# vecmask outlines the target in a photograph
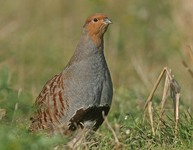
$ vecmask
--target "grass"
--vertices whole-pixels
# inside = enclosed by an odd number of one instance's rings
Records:
[[[175,121],[173,118],[173,113],[171,108],[167,111],[166,116],[162,121],[162,125],[157,131],[155,135],[152,134],[150,123],[148,119],[143,123],[142,119],[143,111],[142,105],[136,100],[136,96],[129,90],[121,88],[115,91],[114,104],[110,113],[108,117],[108,121],[114,130],[116,135],[119,140],[121,149],[190,149],[193,145],[192,139],[193,137],[193,119],[190,113],[183,108],[185,106],[181,106],[181,110],[179,123],[178,128],[178,135],[175,134]],[[68,139],[60,136],[48,137],[42,133],[36,134],[32,134],[28,132],[30,108],[32,104],[26,103],[26,99],[32,99],[31,93],[15,91],[9,83],[9,70],[5,65],[0,72],[2,82],[0,86],[1,108],[4,108],[7,112],[5,117],[0,121],[0,147],[3,149],[52,149],[58,145],[62,148],[63,144],[67,143]],[[90,142],[89,144],[83,143],[82,145],[82,149],[88,148],[95,149],[116,149],[116,143],[113,134],[105,122],[100,129],[95,135],[95,140]],[[154,118],[158,118],[158,103],[154,102],[157,107],[155,107],[154,114],[155,114]],[[116,105],[121,100],[122,104]],[[136,109],[127,109],[134,107]],[[157,124],[156,120],[154,123]]]
[[[109,15],[113,22],[105,36],[105,53],[113,79],[114,87],[114,94],[112,107],[108,117],[108,124],[104,123],[96,133],[91,141],[87,143],[82,143],[81,149],[116,149],[116,144],[114,136],[108,125],[113,129],[122,149],[191,149],[193,146],[192,90],[193,80],[189,73],[192,69],[192,59],[186,51],[189,47],[183,45],[191,45],[192,35],[191,28],[193,24],[185,18],[193,16],[192,12],[192,8],[187,7],[188,0],[181,2],[163,2],[152,0],[145,1],[121,0],[118,2],[109,2],[88,0],[81,3],[77,0],[73,2],[65,2],[61,0],[52,1],[48,0],[30,1],[20,0],[14,3],[11,0],[3,1],[0,7],[0,116],[0,149],[55,149],[58,145],[58,149],[62,149],[64,144],[68,143],[68,138],[58,136],[48,137],[42,133],[32,134],[27,131],[30,124],[29,118],[31,113],[31,107],[45,82],[55,74],[62,70],[72,54],[81,33],[83,23],[86,17],[95,12],[103,12]],[[173,105],[171,97],[166,103],[165,114],[160,127],[155,134],[152,133],[151,124],[148,118],[143,122],[143,117],[144,105],[159,74],[165,66],[171,68],[173,73],[181,88],[180,108],[179,116],[178,133],[175,135],[175,121],[173,115]],[[160,103],[164,85],[162,81],[153,98],[154,125],[158,123]],[[181,62],[185,60],[185,67]]]

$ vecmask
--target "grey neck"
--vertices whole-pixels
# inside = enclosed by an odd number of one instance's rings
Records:
[[[77,46],[74,53],[67,66],[71,65],[80,61],[89,57],[97,54],[102,55],[104,55],[103,48],[103,42],[102,45],[100,48],[97,48],[93,41],[91,39],[85,31],[83,31],[83,33]]]

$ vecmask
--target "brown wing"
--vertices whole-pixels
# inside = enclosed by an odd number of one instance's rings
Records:
[[[59,73],[61,74],[56,75],[50,80],[46,83],[41,92],[37,98],[35,104],[35,108],[36,110],[34,115],[30,118],[32,122],[30,129],[32,131],[42,130],[43,129],[49,131],[47,132],[54,131],[54,130],[61,122],[60,123],[61,118],[65,118],[65,114],[67,109],[68,109],[68,103],[66,99],[64,99],[64,84],[63,79],[64,81],[63,73]]]

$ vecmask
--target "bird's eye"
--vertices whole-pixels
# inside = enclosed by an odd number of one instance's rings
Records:
[[[93,21],[96,22],[99,20],[96,18],[94,18]]]

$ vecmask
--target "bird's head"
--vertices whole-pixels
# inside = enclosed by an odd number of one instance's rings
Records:
[[[97,46],[97,47],[100,46],[101,42],[102,40],[103,42],[103,36],[107,29],[110,23],[111,25],[112,23],[112,22],[107,16],[103,14],[98,13],[96,14],[95,14],[89,17],[88,18],[85,23],[84,26],[83,26],[88,35],[93,41]]]

